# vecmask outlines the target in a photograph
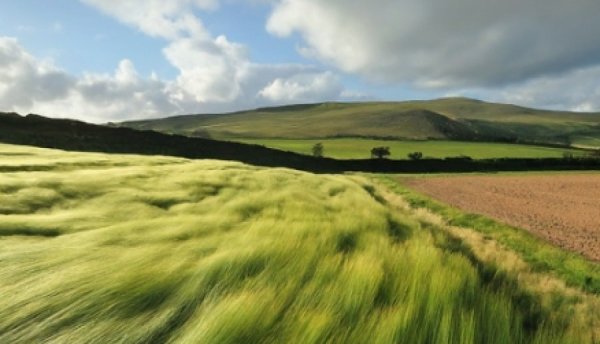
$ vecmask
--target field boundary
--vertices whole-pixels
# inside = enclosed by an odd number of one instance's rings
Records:
[[[482,278],[505,280],[515,283],[512,287],[516,290],[521,290],[521,294],[516,294],[524,298],[533,297],[530,306],[530,315],[535,317],[537,312],[548,314],[572,314],[573,318],[559,320],[564,323],[577,322],[590,329],[592,343],[597,343],[596,338],[600,338],[600,314],[595,310],[600,309],[600,295],[568,284],[561,278],[550,271],[537,271],[516,252],[473,228],[453,226],[445,221],[443,217],[430,209],[421,207],[414,207],[406,198],[381,183],[381,178],[369,179],[378,186],[382,197],[393,210],[409,212],[425,227],[429,228],[433,232],[438,232],[447,237],[447,248],[465,256],[481,269]]]
[[[441,217],[444,222],[451,226],[470,228],[514,251],[535,271],[552,273],[571,286],[577,287],[587,292],[600,294],[600,265],[589,260],[577,253],[567,251],[541,239],[524,230],[508,225],[481,215],[468,213],[440,202],[411,189],[403,184],[397,177],[388,175],[382,176],[369,176],[375,181],[384,186],[391,191],[403,197],[406,202],[414,209],[424,208]]]

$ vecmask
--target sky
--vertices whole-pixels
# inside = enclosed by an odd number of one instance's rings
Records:
[[[462,96],[534,107],[580,111],[600,111],[600,0],[514,0],[492,1],[470,0],[77,0],[0,0],[0,110],[74,118],[98,123],[196,113],[219,113],[275,105],[329,101],[402,100]]]

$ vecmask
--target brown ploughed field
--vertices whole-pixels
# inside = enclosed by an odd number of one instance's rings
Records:
[[[414,189],[465,211],[482,214],[514,226],[526,229],[538,236],[569,250],[576,251],[593,260],[600,261],[600,174],[576,175],[484,176],[459,176],[410,179],[406,183]]]

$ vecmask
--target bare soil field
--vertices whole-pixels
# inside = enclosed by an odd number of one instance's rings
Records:
[[[465,211],[482,214],[514,226],[526,229],[538,236],[568,250],[576,251],[593,260],[600,261],[600,174],[585,175],[478,176],[458,176],[409,179],[405,183],[414,189]]]

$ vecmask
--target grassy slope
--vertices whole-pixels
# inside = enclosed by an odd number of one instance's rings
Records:
[[[478,263],[464,249],[456,251],[455,240],[425,225],[407,212],[390,208],[373,187],[343,176],[320,176],[283,169],[262,169],[236,163],[165,158],[73,153],[0,145],[0,166],[10,166],[13,172],[0,174],[0,343],[27,343],[45,341],[81,343],[131,342],[216,343],[253,342],[361,342],[478,343],[571,342],[584,343],[591,340],[583,325],[572,320],[569,314],[550,314],[541,309],[533,297],[516,287],[510,278]],[[28,171],[30,166],[45,166],[44,171]]]
[[[543,158],[562,157],[565,151],[576,155],[582,155],[582,151],[526,145],[494,143],[448,141],[401,141],[346,138],[344,139],[245,139],[240,141],[245,143],[262,145],[272,148],[304,154],[311,155],[313,146],[320,141],[324,146],[324,156],[340,159],[361,159],[370,158],[370,151],[373,147],[388,146],[392,154],[390,159],[407,159],[407,154],[413,152],[422,152],[425,157],[438,158],[454,157],[464,155],[477,159],[498,158],[510,157],[515,158]]]
[[[515,138],[528,142],[535,141],[550,143],[565,143],[569,140],[576,142],[582,137],[600,137],[600,115],[538,110],[509,105],[488,103],[462,98],[450,98],[428,101],[361,103],[331,103],[262,109],[225,115],[206,115],[182,116],[152,121],[129,122],[124,124],[131,127],[194,135],[208,135],[219,138],[318,138],[338,136],[355,136],[366,137],[423,139],[430,138],[470,139]]]
[[[406,108],[397,109],[396,104],[356,104],[328,103],[322,104],[265,109],[224,115],[212,115],[182,116],[169,119],[126,123],[127,126],[142,129],[151,129],[168,132],[200,135],[205,134],[218,138],[234,138],[238,137],[251,138],[315,138],[337,136],[407,137],[416,139],[435,138],[444,138],[448,135],[469,137],[473,135],[470,128],[466,125],[453,121],[442,115],[420,109]]]

